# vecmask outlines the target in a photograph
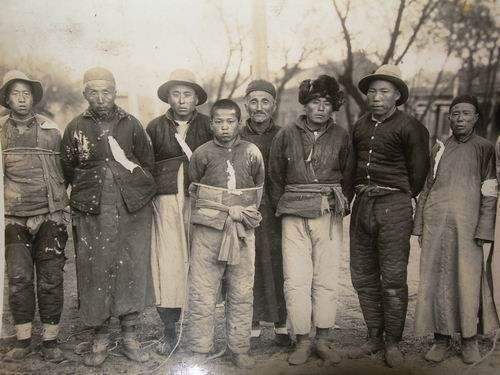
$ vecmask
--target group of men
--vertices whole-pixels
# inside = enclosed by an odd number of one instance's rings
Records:
[[[327,363],[340,363],[341,357],[331,341],[336,315],[344,217],[350,214],[350,272],[368,330],[367,342],[348,353],[355,359],[384,349],[386,363],[393,368],[404,361],[398,345],[402,338],[408,301],[407,272],[411,234],[418,235],[422,250],[416,321],[416,334],[434,333],[435,341],[425,358],[438,363],[446,357],[454,333],[461,333],[463,362],[472,363],[480,359],[476,335],[479,314],[484,331],[498,327],[498,318],[484,266],[482,246],[494,240],[497,187],[494,146],[474,133],[480,108],[474,96],[455,97],[449,112],[452,135],[429,151],[429,133],[419,121],[397,108],[406,102],[409,92],[397,66],[385,65],[362,79],[357,86],[367,98],[368,112],[357,121],[351,134],[335,121],[335,114],[345,101],[336,79],[326,74],[301,82],[297,99],[305,111],[294,122],[280,129],[272,120],[276,107],[276,88],[266,80],[253,80],[246,89],[245,104],[249,119],[242,127],[240,107],[231,99],[216,100],[207,116],[196,110],[208,97],[190,70],[175,70],[168,81],[158,88],[158,97],[171,107],[143,128],[138,120],[116,105],[116,81],[110,70],[92,67],[83,76],[84,96],[90,106],[67,125],[62,140],[56,124],[32,110],[43,97],[42,84],[15,70],[7,73],[0,91],[0,102],[10,113],[0,120],[0,130],[5,176],[6,256],[10,303],[18,341],[7,357],[20,360],[30,354],[32,324],[35,314],[34,267],[36,271],[37,298],[43,329],[42,356],[57,363],[65,358],[56,341],[63,302],[63,269],[65,262],[66,226],[71,219],[75,246],[79,310],[83,323],[94,328],[93,345],[82,361],[90,367],[104,363],[110,348],[109,318],[120,318],[123,354],[133,361],[144,362],[150,358],[136,337],[141,311],[155,304],[164,330],[156,348],[160,354],[169,355],[177,346],[179,326],[186,320],[188,348],[202,358],[213,352],[215,309],[224,289],[227,345],[236,366],[250,369],[256,364],[249,354],[251,338],[261,335],[260,321],[273,322],[277,345],[289,346],[293,336],[296,342],[287,360],[294,365],[304,364],[314,352]],[[412,200],[419,196],[415,216]],[[69,199],[65,190],[72,186]]]

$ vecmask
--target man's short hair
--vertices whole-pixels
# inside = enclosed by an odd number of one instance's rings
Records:
[[[230,99],[220,99],[214,103],[210,111],[210,116],[212,120],[213,118],[216,110],[221,109],[233,109],[239,122],[241,119],[241,110],[237,103]]]

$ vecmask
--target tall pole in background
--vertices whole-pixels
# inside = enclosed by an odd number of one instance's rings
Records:
[[[267,22],[265,0],[252,0],[252,14],[253,48],[253,55],[252,74],[254,79],[269,79],[268,65],[268,61]]]

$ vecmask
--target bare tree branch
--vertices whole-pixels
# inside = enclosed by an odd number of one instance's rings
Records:
[[[394,61],[396,65],[400,63],[403,59],[412,45],[415,41],[422,27],[426,22],[429,18],[431,14],[436,8],[440,0],[429,0],[425,5],[418,20],[416,24],[413,28],[413,32],[407,42],[406,45],[401,53]]]
[[[389,45],[381,64],[387,64],[392,58],[395,52],[396,44],[400,34],[400,30],[402,17],[405,9],[406,4],[406,0],[400,0],[400,4],[398,10],[394,27],[391,33]]]

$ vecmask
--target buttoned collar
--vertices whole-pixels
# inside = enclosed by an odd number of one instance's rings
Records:
[[[239,145],[242,141],[240,135],[237,135],[237,136],[233,143],[232,144],[228,146],[228,145],[221,144],[214,136],[213,140],[214,144],[218,146],[219,147],[227,149],[233,148]]]
[[[246,120],[246,126],[248,129],[250,133],[259,135],[260,134],[264,134],[270,132],[275,126],[273,119],[271,117],[270,121],[263,131],[259,132],[253,127],[252,123],[250,118]]]
[[[300,115],[295,123],[296,126],[306,132],[311,132],[311,130],[307,127],[306,122],[307,115],[303,114],[301,115]],[[323,133],[325,133],[336,124],[334,120],[331,118],[329,118],[325,125],[320,129],[317,130]]]
[[[101,120],[108,120],[113,119],[116,115],[120,119],[121,119],[128,116],[127,112],[126,112],[121,108],[119,106],[115,105],[113,109],[109,112],[109,114],[105,117],[100,116],[91,109],[90,107],[85,110],[82,114],[83,117],[90,118],[96,122],[96,123],[100,121]]]
[[[178,125],[178,119],[177,121],[174,117],[174,113],[172,108],[169,108],[165,114],[165,117],[169,120],[173,122],[174,124]],[[198,114],[197,110],[195,109],[191,117],[187,122],[187,124],[191,124],[194,121]]]
[[[378,123],[382,123],[388,120],[395,115],[395,114],[400,111],[396,108],[398,107],[394,107],[391,111],[386,114],[383,118],[379,120],[380,119],[375,118],[373,112],[371,115],[371,120],[374,122]]]

